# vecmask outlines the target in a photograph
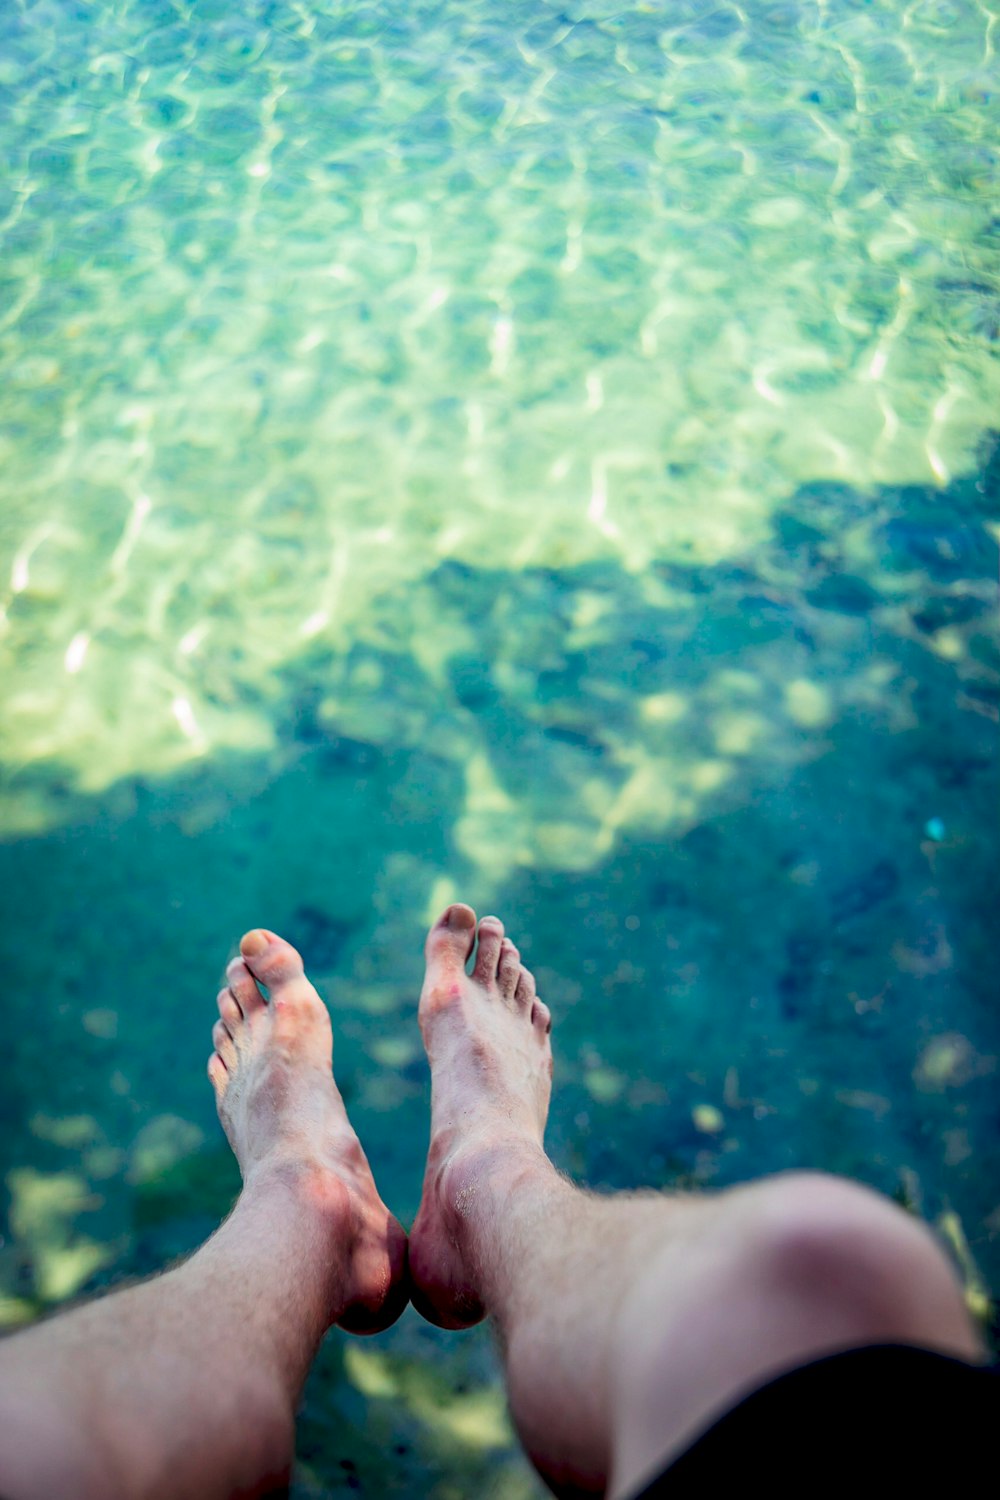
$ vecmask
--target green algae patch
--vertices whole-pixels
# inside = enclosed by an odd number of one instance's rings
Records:
[[[138,1233],[167,1224],[195,1219],[218,1223],[229,1213],[240,1190],[241,1181],[237,1162],[228,1146],[219,1144],[170,1163],[134,1186],[132,1196],[133,1229]]]

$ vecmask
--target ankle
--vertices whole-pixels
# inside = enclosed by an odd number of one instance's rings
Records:
[[[341,1239],[354,1218],[351,1203],[351,1189],[342,1176],[327,1163],[312,1157],[274,1155],[257,1162],[247,1174],[237,1207],[248,1213],[277,1216],[278,1221],[303,1225],[309,1223],[322,1232]]]
[[[494,1224],[498,1214],[505,1214],[515,1202],[540,1189],[547,1191],[560,1182],[559,1176],[541,1145],[517,1135],[504,1140],[492,1133],[464,1141],[443,1154],[438,1163],[429,1162],[429,1171],[436,1172],[435,1197],[451,1231],[459,1243],[476,1234],[481,1226]]]

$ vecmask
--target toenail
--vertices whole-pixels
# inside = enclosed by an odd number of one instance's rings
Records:
[[[257,956],[264,952],[268,945],[268,939],[265,933],[258,928],[245,934],[241,941],[240,947],[243,954],[249,956]]]

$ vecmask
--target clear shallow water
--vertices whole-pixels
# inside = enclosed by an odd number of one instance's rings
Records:
[[[289,932],[327,988],[340,1038],[338,1068],[383,1187],[405,1217],[418,1185],[427,1090],[412,1017],[422,921],[454,894],[505,914],[558,1014],[560,1070],[551,1137],[560,1165],[604,1185],[728,1181],[799,1162],[852,1171],[960,1227],[988,1281],[997,1279],[996,1006],[987,926],[995,884],[997,410],[1000,405],[996,15],[980,4],[526,7],[434,7],[201,5],[11,7],[0,24],[0,525],[9,562],[0,579],[0,819],[13,1025],[4,1070],[10,1223],[2,1263],[11,1320],[124,1270],[149,1269],[197,1241],[231,1191],[201,1074],[217,977],[239,931],[260,920]],[[374,1345],[326,1356],[302,1426],[306,1493],[338,1492],[345,1452],[378,1489],[521,1494],[529,1481],[509,1455],[484,1340],[442,1341],[411,1319]],[[407,1452],[382,1473],[379,1422]],[[431,1388],[426,1348],[451,1384]]]

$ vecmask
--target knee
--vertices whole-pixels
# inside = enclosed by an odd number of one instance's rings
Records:
[[[980,1350],[955,1271],[930,1229],[882,1196],[851,1181],[818,1173],[793,1173],[758,1186],[754,1222],[745,1244],[755,1277],[762,1278],[772,1293],[786,1299],[819,1324],[830,1322],[842,1330],[844,1342],[892,1342],[919,1343],[967,1358],[977,1358]]]

